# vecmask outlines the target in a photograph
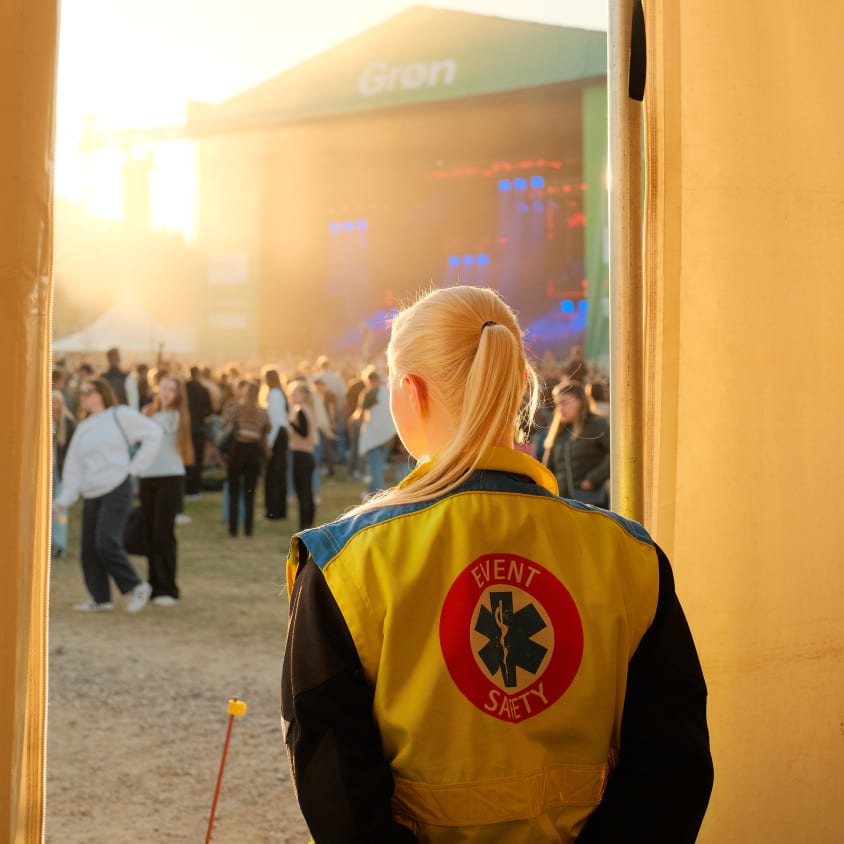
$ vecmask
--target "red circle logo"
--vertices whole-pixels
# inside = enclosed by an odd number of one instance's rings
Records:
[[[486,714],[506,721],[517,722],[535,716],[556,702],[572,683],[581,663],[583,651],[583,628],[575,602],[567,589],[554,574],[538,563],[514,554],[484,554],[471,563],[456,578],[447,595],[441,612],[439,630],[442,653],[452,679],[466,698]]]

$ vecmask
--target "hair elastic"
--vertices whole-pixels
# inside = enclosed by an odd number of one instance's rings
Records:
[[[483,324],[481,331],[483,331],[486,327],[491,326],[493,326],[499,324],[494,321],[488,321]]]

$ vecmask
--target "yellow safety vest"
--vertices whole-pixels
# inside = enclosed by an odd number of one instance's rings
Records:
[[[420,841],[525,844],[572,841],[602,797],[619,743],[628,663],[654,617],[658,593],[658,563],[652,541],[642,527],[613,514],[559,498],[554,477],[538,462],[516,450],[493,448],[470,480],[455,492],[434,501],[378,509],[306,532],[295,539],[288,562],[288,587],[292,589],[302,541],[322,572],[353,637],[365,674],[374,689],[374,713],[395,780],[394,817],[412,828]]]

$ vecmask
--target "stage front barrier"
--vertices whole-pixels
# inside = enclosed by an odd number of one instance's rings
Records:
[[[709,686],[715,789],[699,842],[823,843],[844,840],[844,647],[841,487],[844,453],[837,431],[844,413],[840,357],[844,299],[840,233],[844,227],[844,113],[838,104],[844,6],[824,3],[824,14],[780,0],[646,3],[648,41],[646,253],[647,309],[646,523],[673,558],[678,590],[696,637]]]

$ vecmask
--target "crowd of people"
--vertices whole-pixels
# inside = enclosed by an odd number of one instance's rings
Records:
[[[189,522],[183,502],[199,499],[210,488],[219,489],[222,474],[223,518],[232,537],[252,537],[256,521],[287,520],[288,502],[295,500],[299,531],[314,526],[322,478],[340,472],[365,484],[364,500],[401,481],[415,465],[396,432],[383,365],[344,362],[336,371],[328,358],[251,368],[233,364],[219,369],[163,363],[122,368],[119,349],[110,349],[100,372],[87,360],[70,369],[62,359],[53,374],[54,507],[52,549],[55,558],[67,554],[67,509],[80,495],[85,501],[82,551],[84,579],[91,598],[77,608],[104,611],[114,607],[107,584],[110,577],[120,590],[141,596],[129,603],[133,609],[144,606],[147,598],[165,607],[178,604],[176,525]],[[538,365],[543,398],[534,417],[531,441],[522,447],[550,467],[566,496],[608,507],[609,443],[605,377],[584,362],[580,348],[575,346],[562,364],[547,354]],[[134,499],[141,525],[132,524],[149,564],[146,582],[136,573],[120,539]],[[104,411],[123,424],[99,445],[98,435],[110,427],[93,421]],[[262,486],[264,512],[256,517],[256,494]],[[159,437],[138,451],[153,425]]]

